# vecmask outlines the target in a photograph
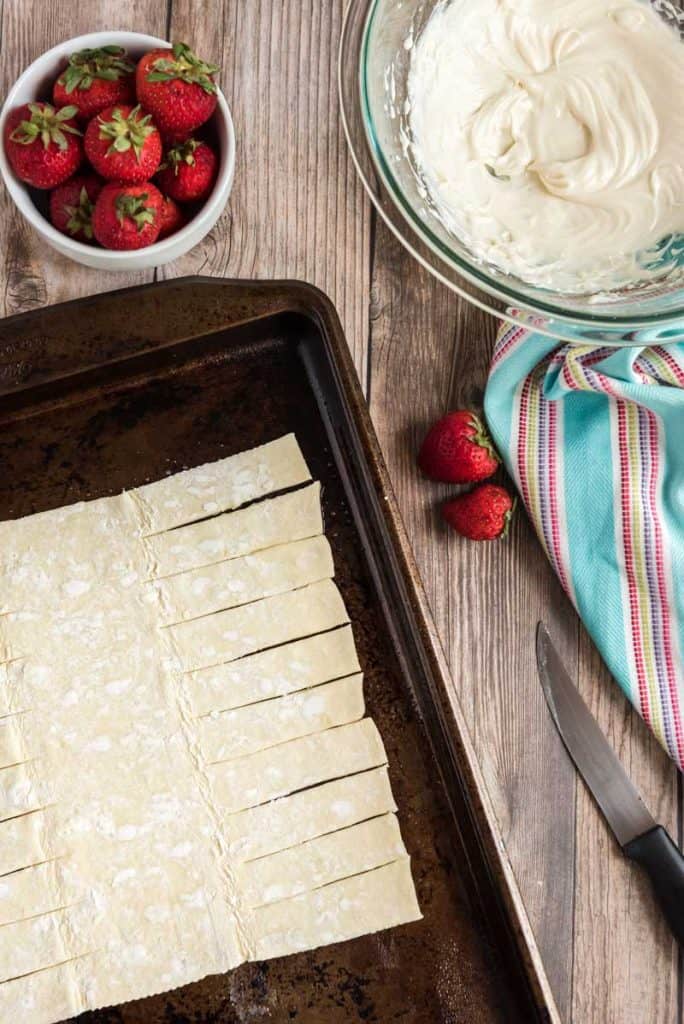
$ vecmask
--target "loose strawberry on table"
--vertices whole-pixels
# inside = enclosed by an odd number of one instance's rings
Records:
[[[27,104],[9,113],[4,128],[4,144],[7,158],[15,173],[22,181],[37,188],[52,188],[69,178],[80,166],[83,156],[83,148],[79,131],[74,120],[77,108],[70,106],[57,110],[50,104],[37,102]]]
[[[85,121],[106,108],[118,103],[125,103],[135,100],[135,64],[128,58],[125,49],[112,45],[94,49],[84,49],[69,55],[67,68],[60,75],[53,86],[53,101],[58,106],[73,104],[77,109],[79,119]]]
[[[192,138],[169,148],[156,178],[162,191],[179,202],[197,201],[205,197],[213,186],[217,169],[217,159],[215,153],[207,143]]]
[[[136,88],[137,98],[147,111],[151,112],[160,131],[168,138],[185,138],[211,117],[217,103],[217,91],[213,76],[220,68],[216,65],[207,63],[199,58],[183,43],[176,43],[172,49],[158,49],[147,54],[139,61],[136,71]]]
[[[472,540],[493,540],[506,535],[515,507],[515,501],[503,486],[492,484],[481,484],[470,492],[459,495],[442,506],[442,515],[445,521],[461,535]]]
[[[476,414],[469,410],[459,410],[446,415],[431,428],[421,447],[418,458],[419,467],[426,476],[435,480],[453,483],[466,483],[480,481],[492,475],[498,467],[500,460],[482,422]]]
[[[107,249],[126,250],[138,249],[154,243],[158,238],[161,226],[161,214],[164,198],[155,186],[148,182],[142,185],[124,185],[116,183],[110,183],[104,186],[96,202],[92,217],[93,232],[98,242]]]
[[[95,202],[103,186],[103,182],[93,174],[75,175],[54,189],[50,195],[49,205],[51,222],[58,230],[78,241],[88,242],[93,240],[92,217]]]
[[[127,105],[115,105],[104,110],[91,120],[86,130],[84,142],[86,155],[96,171],[109,180],[130,183],[146,182],[158,169],[162,153],[161,136],[150,115],[144,114],[139,104],[134,107]]]
[[[160,228],[158,241],[174,233],[184,225],[185,219],[181,210],[174,200],[167,196],[163,196],[163,203],[160,214]]]

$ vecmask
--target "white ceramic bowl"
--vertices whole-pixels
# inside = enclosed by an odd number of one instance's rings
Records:
[[[235,163],[235,141],[233,124],[229,108],[222,92],[218,89],[218,103],[213,117],[220,153],[218,175],[213,189],[200,210],[181,230],[154,244],[134,251],[112,251],[81,243],[56,230],[36,206],[30,190],[14,174],[0,144],[0,173],[8,191],[22,215],[48,244],[65,256],[91,267],[107,270],[130,270],[147,269],[166,263],[183,255],[196,245],[214,226],[225,206],[232,187]],[[10,90],[0,115],[0,141],[8,111],[38,98],[49,98],[51,86],[71,53],[78,50],[113,44],[124,47],[134,60],[150,50],[171,45],[167,41],[153,36],[125,31],[93,33],[76,37],[59,44],[42,55],[24,71]]]

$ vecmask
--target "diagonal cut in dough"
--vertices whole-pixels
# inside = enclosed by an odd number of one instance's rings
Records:
[[[253,554],[175,575],[151,584],[160,599],[162,622],[172,624],[208,615],[212,613],[257,601],[263,598],[291,591],[322,580],[332,578],[334,570],[330,546],[325,537],[320,536],[274,547]]]
[[[310,475],[294,435],[290,434],[279,439],[214,463],[203,465],[174,475],[136,489],[132,494],[138,506],[144,534],[158,533],[236,508],[256,499],[309,481]]]
[[[334,778],[386,764],[386,755],[377,728],[369,718],[295,740],[242,758],[209,766],[207,770],[215,801],[224,812],[233,813]]]
[[[320,503],[320,484],[315,482],[298,490],[272,498],[267,498],[253,505],[145,538],[144,545],[147,554],[149,575],[154,578],[160,578],[234,558],[279,545],[319,535],[324,531]]]
[[[0,770],[0,822],[41,808],[49,803],[48,786],[46,782],[38,781],[36,765],[32,762],[27,762]]]
[[[338,942],[421,918],[407,857],[383,867],[336,882],[308,893],[275,903],[267,904],[253,911],[253,927],[256,937],[257,958],[267,959],[310,948],[322,938],[324,944]]]
[[[57,854],[49,840],[49,831],[46,827],[46,819],[50,814],[49,810],[41,810],[0,822],[0,878],[19,870],[42,862]]]
[[[0,927],[0,982],[23,976],[64,962],[70,958],[65,932],[68,927],[69,910],[61,909],[52,912],[27,919],[10,923]],[[81,953],[90,952],[86,948]]]
[[[167,630],[184,670],[190,671],[228,661],[305,636],[329,630],[348,621],[348,616],[338,590],[330,579],[287,593],[196,619],[172,625]]]
[[[318,685],[338,676],[342,677],[357,673],[360,668],[350,625],[262,651],[233,661],[190,673],[186,678],[185,690],[192,713],[197,717],[214,711],[230,710]]]
[[[355,721],[364,716],[363,676],[359,674],[310,689],[202,719],[198,724],[198,735],[203,756],[208,764],[225,761],[256,752],[301,737]]]
[[[293,848],[312,839],[397,809],[393,798],[386,767],[380,767],[318,785],[231,815],[226,820],[226,831],[229,841],[229,850],[234,860],[245,861],[261,858],[288,848]]]
[[[17,871],[0,879],[0,926],[50,912],[59,908],[59,894],[56,872],[57,862],[53,860]]]
[[[339,831],[315,838],[301,845],[240,865],[237,870],[237,876],[247,904],[254,908],[317,889],[332,882],[371,870],[407,856],[395,814],[386,814]]]
[[[87,1006],[77,984],[73,960],[15,980],[0,984],[0,1020],[11,1022],[32,1022],[59,1021],[69,1019],[81,1013]]]

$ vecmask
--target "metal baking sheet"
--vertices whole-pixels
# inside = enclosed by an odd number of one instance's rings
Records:
[[[302,284],[237,282],[190,278],[89,298],[0,321],[0,519],[11,518],[119,491],[257,445],[294,430],[314,476],[322,481],[326,531],[332,545],[338,582],[349,611],[364,673],[368,710],[378,724],[388,752],[391,779],[424,921],[285,959],[250,965],[166,994],[83,1016],[81,1021],[144,1024],[294,1022],[298,1024],[348,1024],[353,1021],[428,1024],[524,1024],[555,1019],[536,952],[512,892],[496,834],[457,719],[450,713],[443,668],[382,461],[335,312],[319,291]]]

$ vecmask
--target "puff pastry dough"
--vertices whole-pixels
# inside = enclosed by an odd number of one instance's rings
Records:
[[[294,436],[289,435],[262,447],[143,486],[135,491],[0,524],[0,1019],[50,1023],[82,1012],[173,988],[252,960],[294,952],[416,919],[420,915],[387,775],[385,751],[376,727],[364,714],[362,678],[346,609],[335,583],[332,553],[323,533],[319,486],[311,478]]]

